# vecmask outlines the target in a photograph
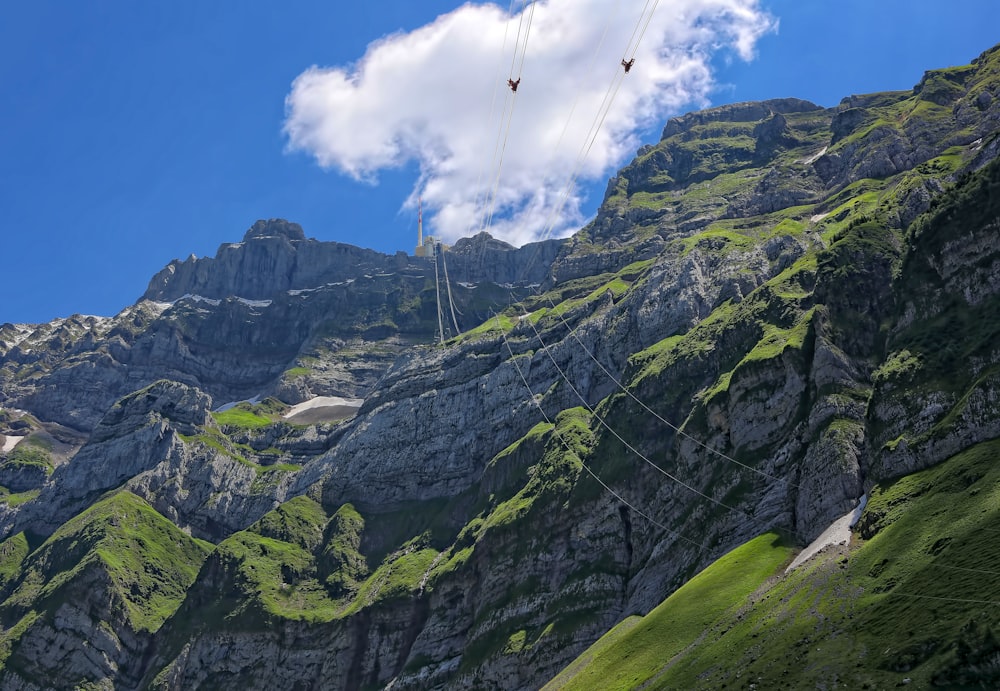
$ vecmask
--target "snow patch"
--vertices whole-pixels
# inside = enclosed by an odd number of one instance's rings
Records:
[[[179,300],[183,300],[187,299],[191,300],[195,302],[203,302],[210,305],[214,306],[218,306],[221,302],[221,300],[208,298],[198,295],[194,295],[189,293],[182,296]]]
[[[812,156],[808,158],[802,160],[801,162],[807,165],[811,165],[812,164],[827,152],[828,147],[824,146],[821,150]]]
[[[326,287],[333,287],[347,285],[353,283],[355,279],[348,279],[344,281],[328,282],[321,286],[312,288],[294,289],[286,291],[288,294],[294,296],[299,296],[306,293],[315,292]]]
[[[2,452],[6,454],[12,451],[16,447],[18,443],[24,439],[26,435],[21,436],[7,435],[6,434],[4,443],[2,448]]]
[[[801,552],[795,558],[785,571],[786,574],[799,566],[828,546],[848,543],[850,539],[850,530],[859,520],[867,502],[867,495],[863,495],[854,509],[842,517],[833,522],[822,534]]]
[[[125,317],[131,316],[135,312],[135,308],[140,307],[145,307],[154,312],[158,316],[174,305],[173,301],[162,302],[147,299],[143,299],[134,306],[131,306],[123,310],[120,316]]]
[[[820,213],[822,214],[817,214],[810,217],[810,222],[815,223],[821,220],[829,215],[829,213]]]
[[[35,329],[34,325],[24,324],[12,324],[15,331],[12,341],[7,342],[10,347],[16,346],[33,334]]]
[[[232,408],[241,403],[249,403],[253,405],[258,403],[261,398],[261,394],[257,394],[252,398],[229,402],[215,409],[214,412],[224,412]]]
[[[349,399],[333,396],[318,396],[298,404],[294,406],[281,417],[286,419],[291,418],[304,411],[322,407],[343,406],[343,407],[360,408],[365,399]]]
[[[251,307],[267,307],[272,304],[272,300],[251,300],[239,297],[237,297],[236,300],[243,304],[247,305]]]
[[[473,289],[477,287],[477,284],[473,283],[462,282],[458,282],[457,285],[469,289]]]

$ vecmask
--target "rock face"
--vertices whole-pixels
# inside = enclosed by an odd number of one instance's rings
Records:
[[[31,410],[43,418],[89,432],[116,399],[164,377],[201,388],[221,403],[275,393],[294,403],[318,395],[361,397],[368,393],[396,356],[412,346],[431,341],[438,328],[433,259],[387,255],[342,244],[307,240],[298,224],[273,220],[256,222],[240,243],[223,245],[215,257],[172,262],[152,280],[143,299],[114,318],[74,317],[35,327],[4,326],[9,335],[0,341],[1,404]],[[516,249],[482,234],[445,253],[460,327],[468,330],[490,316],[490,309],[525,294],[542,281],[562,242],[553,240]]]
[[[339,285],[357,280],[392,276],[398,273],[433,272],[432,260],[398,253],[392,256],[336,242],[322,242],[306,238],[300,225],[279,219],[257,221],[246,233],[242,242],[221,245],[214,258],[189,258],[184,261],[174,260],[152,279],[143,298],[155,301],[174,301],[185,295],[197,295],[212,299],[223,299],[236,295],[249,300],[268,300],[288,291],[310,291],[331,283]],[[450,271],[457,281],[473,283],[524,284],[541,283],[561,243],[557,240],[531,244],[519,249],[480,233],[476,237],[460,240],[447,256]]]
[[[717,556],[771,529],[805,545],[875,482],[927,466],[981,440],[997,437],[998,182],[1000,54],[994,49],[966,68],[929,74],[914,91],[850,97],[834,110],[793,99],[726,106],[676,118],[612,180],[596,220],[571,239],[515,249],[481,234],[444,252],[464,333],[438,346],[433,261],[307,239],[301,227],[281,220],[257,221],[240,243],[222,246],[215,257],[172,263],[152,280],[143,300],[110,320],[78,317],[47,325],[0,327],[0,403],[87,431],[87,444],[25,492],[16,486],[0,509],[0,612],[6,685],[103,685],[118,688],[537,688],[624,616],[647,612]],[[107,622],[118,638],[100,638],[102,655],[58,670],[50,660],[25,668],[46,644],[80,649],[90,620]],[[290,425],[287,407],[316,395],[365,399],[353,416],[313,425]],[[109,536],[111,548],[87,546],[58,572],[46,571],[54,544],[82,532]],[[38,583],[64,573],[58,582],[108,595],[61,609],[37,594]],[[86,561],[120,548],[121,512],[146,526],[135,561]],[[166,543],[183,548],[190,569],[150,585],[135,574],[154,573]],[[174,593],[162,607],[143,604],[159,591]],[[218,404],[252,399],[224,412]]]

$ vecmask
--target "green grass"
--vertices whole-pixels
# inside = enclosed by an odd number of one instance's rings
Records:
[[[248,530],[263,536],[297,545],[310,552],[315,552],[323,542],[324,531],[328,518],[321,505],[307,496],[299,496],[285,502],[250,526]]]
[[[457,340],[461,342],[470,339],[486,335],[501,334],[507,333],[513,329],[517,322],[517,320],[506,314],[499,314],[482,323],[478,326],[463,333]]]
[[[790,266],[768,281],[768,285],[777,296],[786,300],[801,300],[810,296],[814,287],[818,265],[817,255],[815,251],[809,251]]]
[[[608,691],[634,689],[657,680],[658,674],[678,655],[697,642],[706,629],[721,618],[733,615],[745,602],[748,597],[789,560],[793,550],[775,534],[769,532],[724,555],[689,581],[643,618],[627,618],[599,640],[578,659],[544,688],[572,690],[601,688]]]
[[[713,385],[698,394],[698,400],[709,401],[715,397],[728,391],[732,378],[740,369],[752,364],[764,362],[780,357],[789,349],[802,351],[806,343],[815,309],[813,308],[801,315],[795,325],[784,329],[768,323],[762,324],[763,334],[760,339],[736,366],[733,370],[723,373]]]
[[[30,550],[26,534],[22,531],[4,540],[0,545],[0,592],[4,589],[8,583],[12,582],[17,577]]]
[[[49,477],[54,470],[51,456],[47,450],[39,444],[27,444],[26,440],[18,444],[8,455],[2,466],[6,468],[31,467],[40,468]]]
[[[752,248],[756,243],[752,238],[735,231],[713,226],[702,232],[685,238],[681,241],[684,255],[697,248],[704,251],[711,251],[740,249],[745,250]]]
[[[798,236],[802,235],[806,228],[806,224],[798,220],[787,218],[780,221],[773,229],[771,233],[772,236]]]
[[[920,370],[920,359],[908,350],[904,349],[893,353],[872,373],[872,380],[876,384],[891,380],[895,380],[911,376]]]
[[[763,336],[753,348],[740,363],[742,365],[748,363],[768,360],[778,357],[788,348],[801,350],[805,343],[809,328],[815,309],[813,308],[803,313],[792,327],[786,329],[770,324],[765,324]]]
[[[219,425],[226,426],[232,426],[247,429],[257,429],[265,427],[272,423],[271,419],[267,417],[254,412],[252,404],[244,402],[222,412],[213,412],[212,416]]]
[[[320,576],[333,598],[351,597],[369,574],[366,558],[360,551],[365,522],[360,513],[350,504],[344,504],[336,510],[327,527],[325,542],[319,558]]]
[[[1000,440],[979,444],[928,470],[875,486],[859,526],[863,540],[856,539],[846,557],[828,551],[777,580],[710,622],[699,608],[667,620],[671,601],[702,577],[698,576],[640,622],[629,622],[632,631],[606,636],[609,645],[596,644],[585,671],[605,675],[615,683],[602,684],[602,688],[626,688],[630,683],[650,680],[649,689],[717,689],[722,688],[803,689],[835,684],[840,688],[895,688],[907,677],[911,688],[997,688],[1000,670],[994,661],[1000,652],[1000,569],[1000,540]],[[667,623],[658,636],[640,629],[656,612]],[[700,595],[708,603],[717,595],[714,588]],[[727,577],[743,573],[739,568],[726,570]]]
[[[140,498],[127,492],[119,492],[95,504],[63,525],[24,560],[20,575],[13,580],[18,585],[0,608],[5,617],[32,609],[41,612],[54,612],[62,601],[79,597],[79,583],[91,582],[95,570],[107,574],[105,598],[117,599],[124,604],[129,623],[134,631],[155,631],[180,605],[199,568],[212,546],[208,543],[187,536]]]
[[[257,467],[255,464],[242,455],[237,453],[231,448],[232,444],[226,435],[219,430],[209,428],[196,435],[180,435],[183,442],[190,444],[200,444],[216,451],[249,467]]]
[[[453,542],[432,570],[430,584],[461,567],[469,560],[478,544],[491,532],[503,534],[509,531],[517,532],[535,520],[544,520],[544,511],[555,503],[563,503],[571,493],[581,470],[580,459],[588,456],[594,444],[594,435],[590,428],[590,415],[583,407],[563,410],[556,418],[555,424],[539,423],[522,438],[499,453],[491,462],[491,466],[501,465],[525,444],[533,444],[540,456],[527,470],[525,475],[498,489],[498,496],[490,495],[488,505],[459,530]],[[564,443],[572,450],[568,452]]]
[[[344,613],[349,614],[376,603],[399,598],[406,598],[412,595],[418,590],[425,575],[429,573],[438,552],[432,548],[420,547],[419,542],[409,545],[404,545],[399,551],[388,556],[382,563],[360,587],[354,600]]]
[[[35,499],[39,496],[41,489],[34,489],[18,493],[10,494],[0,494],[0,502],[6,503],[9,506],[14,507],[22,505]]]
[[[236,607],[228,616],[252,608],[265,617],[257,625],[266,626],[269,619],[274,618],[326,623],[336,617],[341,607],[329,595],[318,579],[316,564],[313,554],[299,545],[260,535],[249,530],[239,532],[226,539],[217,548],[218,559],[226,566],[227,579],[224,586],[235,600]]]
[[[259,452],[247,445],[234,443],[221,429],[212,427],[202,428],[198,434],[192,435],[179,435],[183,442],[189,444],[200,444],[255,470],[258,478],[254,485],[255,489],[261,489],[275,480],[272,476],[278,473],[299,471],[302,466],[297,464],[283,463],[275,463],[259,464],[246,456],[261,458],[266,461],[273,461],[276,450],[268,449]],[[243,429],[248,429],[248,425],[235,425]]]

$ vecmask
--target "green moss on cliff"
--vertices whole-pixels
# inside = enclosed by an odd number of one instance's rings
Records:
[[[79,592],[81,584],[97,581],[106,591],[103,597],[122,603],[128,623],[134,631],[154,631],[177,609],[211,547],[208,543],[190,538],[141,499],[127,492],[120,492],[95,504],[63,525],[23,562],[23,568],[17,578],[9,580],[14,589],[0,608],[2,618],[22,616],[29,609],[51,614],[64,601],[81,598],[77,605],[82,606],[89,595]]]
[[[326,536],[322,551],[319,557],[320,577],[333,598],[346,598],[354,595],[369,572],[366,558],[360,551],[365,523],[364,519],[351,504],[344,504],[334,514],[326,528]]]
[[[316,551],[323,541],[324,529],[328,519],[321,505],[307,496],[299,496],[284,503],[264,516],[247,529],[263,536],[297,545],[310,552]]]
[[[0,545],[0,592],[5,592],[6,586],[17,578],[21,570],[23,563],[30,551],[26,534],[22,531],[4,540]]]
[[[337,602],[330,597],[318,579],[315,559],[312,553],[298,545],[242,530],[220,543],[213,558],[221,562],[227,575],[225,586],[229,594],[229,599],[235,606],[224,614],[228,617],[243,613],[244,625],[265,626],[269,617],[316,622],[329,621],[335,617],[340,609]]]
[[[254,405],[244,402],[222,412],[213,412],[212,415],[216,422],[220,425],[230,426],[249,429],[258,429],[271,424],[271,420],[267,417],[260,415],[254,411]]]
[[[933,468],[874,487],[859,527],[860,533],[846,557],[828,551],[771,584],[760,578],[761,588],[749,599],[744,598],[757,586],[748,587],[735,606],[713,620],[706,619],[707,607],[688,612],[677,609],[676,600],[703,576],[696,577],[642,620],[627,620],[564,672],[580,687],[604,673],[621,687],[644,682],[651,689],[713,689],[753,683],[758,688],[812,688],[834,682],[848,688],[893,688],[907,679],[914,688],[993,688],[1000,680],[1000,671],[992,661],[1000,652],[1000,605],[995,596],[1000,580],[996,567],[1000,547],[1000,441],[980,444]],[[715,603],[716,589],[700,593],[701,602]],[[727,569],[721,578],[742,577],[743,569]],[[649,632],[643,639],[641,626],[649,622]],[[719,561],[702,574],[716,572]]]

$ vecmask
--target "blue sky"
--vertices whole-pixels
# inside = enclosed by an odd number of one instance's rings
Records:
[[[369,44],[388,36],[404,37],[460,6],[457,2],[398,0],[346,3],[292,1],[277,3],[177,0],[167,3],[125,1],[55,2],[8,3],[0,15],[0,252],[4,288],[0,322],[39,322],[76,313],[111,315],[140,297],[150,277],[173,258],[212,255],[221,243],[237,241],[257,218],[283,217],[302,224],[308,236],[357,244],[388,252],[412,249],[417,218],[407,203],[423,170],[425,182],[442,183],[427,194],[439,204],[429,218],[446,226],[448,192],[462,180],[428,173],[428,160],[404,155],[355,179],[342,171],[335,142],[326,170],[316,162],[326,143],[289,148],[285,103],[296,79],[312,66],[340,68],[350,79],[358,66],[373,74],[377,52]],[[689,103],[656,101],[645,119],[621,125],[634,128],[604,152],[608,161],[636,142],[654,142],[665,118],[700,105],[796,95],[830,107],[848,94],[913,87],[925,69],[965,63],[1000,40],[1000,4],[993,0],[957,0],[947,3],[906,0],[821,2],[762,0],[758,6],[779,24],[754,39],[755,58],[745,62],[731,44],[707,55],[714,85]],[[594,213],[607,179],[627,155],[583,185],[576,210],[581,219]],[[530,44],[518,109],[529,109],[542,99],[531,78],[544,72],[529,60],[544,47]],[[415,96],[446,106],[470,85],[445,82]],[[531,132],[524,117],[511,133],[530,146]]]

